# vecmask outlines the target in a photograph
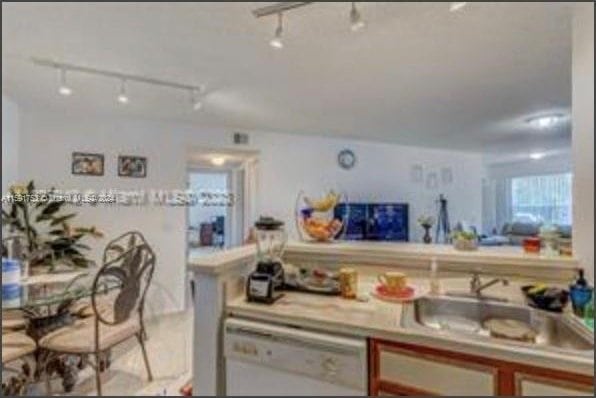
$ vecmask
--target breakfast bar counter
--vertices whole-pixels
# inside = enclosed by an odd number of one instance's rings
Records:
[[[547,271],[556,278],[561,276],[560,272],[575,273],[579,266],[579,261],[573,257],[563,256],[549,256],[524,252],[522,248],[512,246],[480,247],[474,251],[458,251],[450,245],[433,244],[375,242],[352,241],[348,242],[317,243],[290,241],[285,248],[284,259],[291,262],[308,261],[363,265],[377,265],[407,267],[427,267],[434,258],[446,269],[457,271],[466,271],[473,267],[482,267],[486,271],[490,270],[496,273],[518,274],[526,272]],[[255,260],[256,252],[254,245],[246,245],[204,256],[189,259],[188,270],[205,274],[220,274],[239,265]]]
[[[390,303],[379,300],[369,295],[374,287],[376,278],[366,277],[360,282],[360,296],[366,300],[347,300],[342,298],[295,292],[286,292],[273,306],[247,302],[244,296],[231,300],[226,307],[227,315],[252,319],[342,335],[357,336],[395,341],[411,344],[418,344],[439,349],[447,348],[457,352],[514,362],[588,375],[594,375],[594,362],[593,351],[579,354],[544,351],[526,344],[497,339],[468,339],[460,334],[452,334],[434,330],[410,329],[403,326],[402,318],[403,310],[409,303]],[[526,305],[520,290],[521,282],[515,281],[506,286],[495,286],[488,289],[492,296],[507,299],[509,304]],[[441,278],[442,291],[465,292],[469,289],[469,278]],[[424,295],[429,292],[429,280],[425,278],[410,278],[408,282]]]
[[[448,348],[464,355],[481,355],[506,364],[510,361],[531,366],[543,367],[592,377],[594,369],[593,355],[587,355],[535,349],[529,345],[504,343],[493,339],[469,339],[438,331],[403,327],[402,316],[408,304],[385,303],[370,297],[363,301],[285,291],[284,296],[272,305],[250,303],[245,300],[246,276],[255,269],[256,249],[252,244],[188,260],[188,270],[192,272],[195,289],[194,305],[193,384],[198,386],[197,395],[217,395],[225,392],[225,368],[223,356],[223,327],[226,317],[240,317],[343,335],[354,335],[380,341],[397,341],[407,344],[417,344],[436,349]],[[283,257],[284,264],[315,266],[336,270],[345,265],[356,269],[360,275],[359,293],[364,296],[370,291],[379,272],[395,269],[405,273],[412,284],[423,290],[427,289],[430,266],[433,261],[438,265],[443,290],[469,290],[470,275],[476,272],[484,278],[497,276],[512,280],[508,287],[494,286],[489,289],[492,295],[506,296],[513,303],[523,302],[520,287],[522,283],[538,281],[565,286],[573,279],[581,263],[575,258],[524,253],[521,247],[481,247],[475,251],[459,251],[448,245],[429,245],[409,243],[358,242],[311,243],[290,241],[287,245]]]

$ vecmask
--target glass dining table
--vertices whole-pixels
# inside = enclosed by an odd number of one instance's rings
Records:
[[[92,310],[90,305],[91,297],[94,293],[98,295],[107,294],[119,288],[121,283],[115,282],[104,282],[94,291],[91,271],[74,271],[40,274],[21,279],[20,288],[20,294],[12,300],[2,302],[3,319],[5,314],[20,314],[22,323],[27,333],[33,340],[38,341],[45,335],[59,329],[73,324],[79,316],[93,316]],[[73,358],[69,356],[63,356],[60,360],[62,365],[55,368],[63,370],[57,375],[62,378],[62,384],[65,391],[69,393],[75,385],[81,362],[80,358]],[[34,379],[40,380],[46,370],[45,358],[46,354],[39,348],[34,354],[36,366],[34,372]],[[19,317],[10,317],[14,322]],[[82,315],[82,309],[87,309],[86,313]]]

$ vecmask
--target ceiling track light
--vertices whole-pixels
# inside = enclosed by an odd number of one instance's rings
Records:
[[[450,2],[449,9],[450,12],[456,12],[461,10],[469,3],[465,2]]]
[[[222,166],[225,164],[226,160],[223,156],[215,156],[211,158],[211,163],[215,166]]]
[[[537,129],[543,130],[552,128],[558,124],[563,120],[563,115],[559,114],[549,114],[540,116],[537,117],[533,117],[527,120],[527,123],[531,126]]]
[[[192,89],[190,92],[190,98],[192,110],[197,111],[201,110],[203,106],[203,103],[201,99],[201,94],[203,90],[196,89]]]
[[[284,46],[282,39],[283,31],[283,15],[281,12],[277,14],[278,18],[278,23],[275,32],[274,37],[269,41],[270,46],[276,49],[282,49]]]
[[[72,89],[67,85],[66,78],[66,71],[63,67],[59,69],[60,79],[60,83],[58,91],[60,95],[66,96],[70,96],[72,93]]]
[[[126,85],[126,80],[122,78],[121,82],[119,94],[117,97],[118,102],[122,104],[128,104],[129,102],[129,98],[127,94]]]
[[[355,2],[351,2],[350,21],[350,29],[354,32],[360,31],[362,29],[366,26],[366,24],[362,18],[360,12],[357,10]]]
[[[58,92],[62,95],[67,96],[72,94],[72,89],[68,85],[66,79],[66,73],[77,73],[110,78],[120,81],[120,88],[117,98],[118,102],[122,104],[127,104],[130,100],[127,91],[127,83],[131,81],[137,83],[163,87],[187,92],[191,92],[191,97],[193,101],[193,109],[200,109],[202,106],[201,97],[205,90],[205,86],[186,84],[142,76],[129,74],[66,63],[59,62],[49,59],[33,57],[30,60],[36,65],[53,69],[59,71],[59,85]]]

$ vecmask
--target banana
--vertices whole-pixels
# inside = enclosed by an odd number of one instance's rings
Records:
[[[307,197],[304,197],[304,200],[307,206],[311,208],[315,211],[324,212],[328,211],[332,209],[336,206],[339,201],[339,195],[332,191],[330,191],[323,199],[317,200],[313,200]]]
[[[542,283],[538,283],[528,290],[528,294],[538,294],[546,290],[548,287],[547,285]]]

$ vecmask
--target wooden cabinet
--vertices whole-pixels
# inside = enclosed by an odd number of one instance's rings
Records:
[[[586,385],[571,381],[566,381],[532,375],[521,373],[515,373],[515,395],[520,396],[594,396],[593,386]]]
[[[430,352],[422,347],[407,346],[402,344],[374,341],[371,344],[373,375],[371,382],[371,394],[376,395],[385,395],[389,394],[404,395],[438,395],[461,396],[491,396],[497,393],[497,383],[498,369],[492,366],[481,363],[471,361],[467,358],[461,358],[451,355],[442,355],[435,352]]]
[[[371,339],[370,344],[370,378],[369,383],[370,395],[446,395],[451,396],[530,395],[593,395],[593,377],[557,371],[497,360],[422,346]]]

